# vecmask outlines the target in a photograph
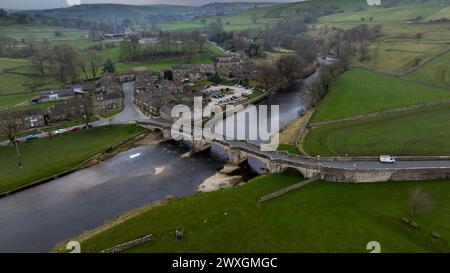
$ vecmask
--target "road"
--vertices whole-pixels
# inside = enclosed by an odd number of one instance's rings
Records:
[[[302,164],[310,166],[318,166],[318,162],[324,167],[365,170],[373,169],[382,170],[402,169],[421,168],[446,168],[450,167],[450,160],[433,160],[425,161],[421,160],[413,161],[410,160],[406,161],[398,161],[394,164],[381,163],[377,160],[367,160],[345,161],[332,161],[325,159],[319,159],[303,157],[281,153],[266,151],[264,152],[256,145],[249,143],[233,141],[231,142],[231,147],[236,147],[249,152],[262,155],[269,156],[273,159],[287,161],[298,164]]]
[[[145,115],[141,113],[133,103],[134,99],[134,82],[123,83],[124,102],[125,106],[123,111],[109,118],[101,118],[98,120],[91,123],[93,127],[98,127],[108,125],[133,123],[137,121],[144,121],[148,119]],[[48,132],[36,134],[37,138],[44,138],[48,137]],[[0,142],[0,146],[7,146],[10,144],[9,140]],[[82,125],[72,126],[65,129],[67,129],[76,127],[81,128],[86,124],[80,124]],[[19,142],[26,142],[26,137],[18,138]]]

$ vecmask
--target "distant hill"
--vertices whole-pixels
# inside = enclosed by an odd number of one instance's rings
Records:
[[[298,2],[282,3],[266,7],[262,7],[257,9],[250,9],[242,12],[238,15],[228,17],[227,20],[231,21],[235,20],[246,21],[250,21],[252,17],[257,16],[255,17],[271,20],[293,16],[300,14],[312,14],[320,8],[323,9],[328,9],[332,8],[334,11],[345,12],[358,12],[366,10],[373,10],[383,8],[428,3],[433,3],[450,2],[450,0],[381,0],[382,6],[371,6],[367,4],[367,0],[307,0]]]
[[[268,7],[277,3],[239,2],[232,3],[213,3],[197,7],[193,6],[173,5],[166,5],[162,4],[138,6],[134,5],[114,4],[84,4],[65,8],[61,8],[41,10],[37,10],[19,11],[22,13],[37,17],[48,17],[55,18],[59,20],[80,20],[101,23],[107,23],[120,24],[125,21],[132,24],[153,23],[176,20],[184,20],[207,15],[232,15],[256,7]]]

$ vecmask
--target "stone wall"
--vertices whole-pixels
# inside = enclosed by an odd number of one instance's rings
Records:
[[[128,249],[138,245],[140,245],[152,240],[153,240],[153,235],[150,234],[139,238],[132,241],[127,242],[123,244],[118,245],[108,249],[101,251],[101,253],[116,253],[121,252]]]

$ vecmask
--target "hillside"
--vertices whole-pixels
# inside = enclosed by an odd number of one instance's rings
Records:
[[[166,21],[191,19],[195,17],[210,15],[231,15],[256,7],[265,7],[274,5],[274,3],[260,3],[234,2],[232,3],[215,3],[204,5],[199,7],[179,5],[169,5],[161,4],[140,6],[136,5],[116,4],[84,4],[65,8],[61,8],[42,10],[32,10],[22,12],[29,15],[41,17],[50,17],[58,19],[70,19],[75,20],[80,19],[87,21],[101,23],[120,23],[126,20],[135,24],[161,22]]]

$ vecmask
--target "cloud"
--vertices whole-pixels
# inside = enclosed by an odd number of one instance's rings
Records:
[[[66,1],[64,0],[37,0],[39,1],[34,0],[30,1],[31,0],[1,0],[0,3],[0,8],[9,9],[17,9],[21,10],[28,9],[44,9],[53,8],[66,7],[68,6]]]

